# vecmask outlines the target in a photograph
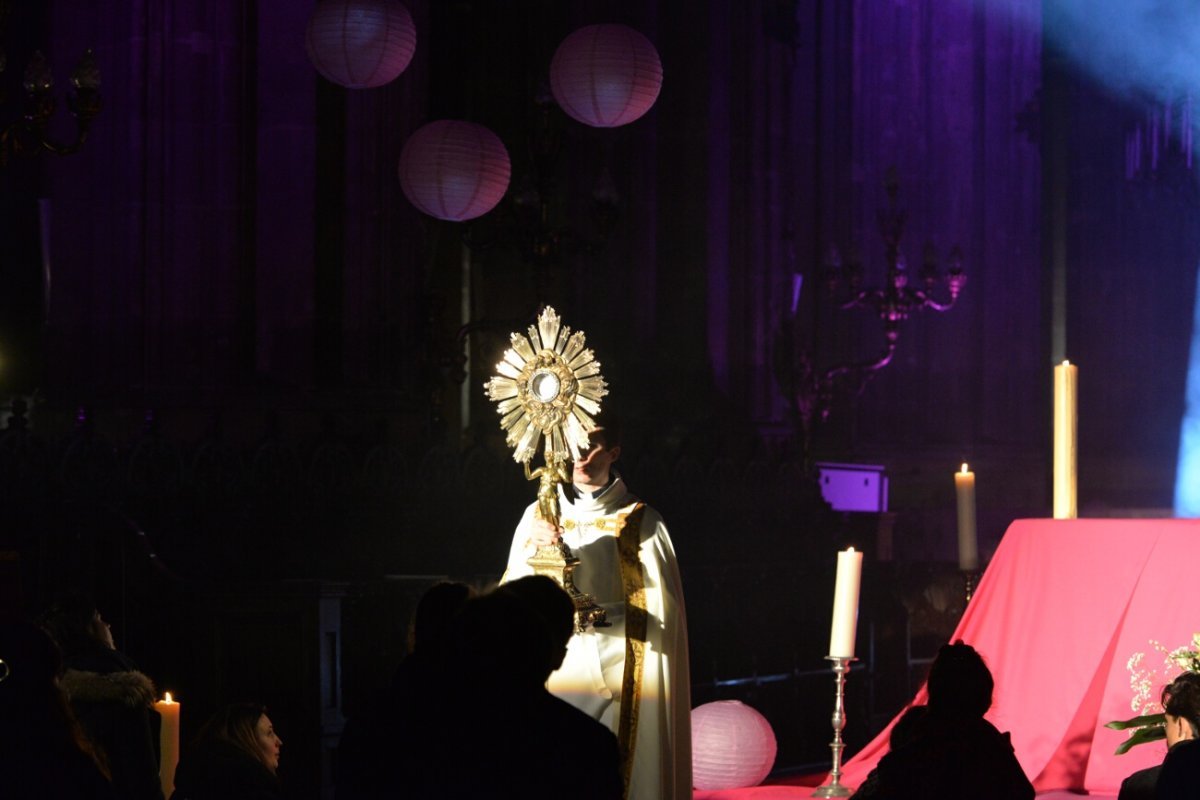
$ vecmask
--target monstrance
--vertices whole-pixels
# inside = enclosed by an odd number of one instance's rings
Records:
[[[588,434],[597,428],[593,416],[600,412],[600,400],[608,392],[592,350],[585,348],[585,333],[563,326],[555,310],[547,305],[526,335],[514,331],[510,337],[512,346],[497,365],[496,374],[484,386],[490,399],[496,402],[508,446],[514,447],[513,460],[523,464],[527,480],[539,479],[536,515],[556,526],[560,524],[558,485],[568,480],[566,462],[579,459],[590,447]],[[582,631],[589,625],[606,627],[606,612],[573,584],[573,573],[580,561],[562,540],[552,545],[540,546],[528,562],[535,574],[550,576],[568,592],[575,606],[577,630]],[[544,464],[531,472],[529,464],[544,438]]]

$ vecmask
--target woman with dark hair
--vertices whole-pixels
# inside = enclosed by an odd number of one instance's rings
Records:
[[[0,796],[8,800],[41,800],[45,798],[69,798],[81,800],[115,800],[117,796],[77,722],[57,681],[61,668],[61,656],[55,644],[41,628],[28,622],[0,621]]]
[[[927,682],[928,704],[911,707],[891,730],[889,750],[856,793],[858,800],[914,800],[938,797],[969,797],[975,800],[1031,800],[1036,793],[1016,759],[1008,733],[1002,733],[982,717],[991,706],[995,681],[980,654],[962,641],[942,646],[931,668]]]
[[[1165,798],[1185,797],[1196,793],[1200,782],[1200,741],[1196,740],[1200,732],[1200,674],[1185,672],[1163,688],[1161,698],[1165,719],[1165,738],[1168,749],[1166,758],[1162,764],[1135,772],[1122,782],[1118,800],[1149,800],[1160,797]]]
[[[265,707],[255,703],[240,703],[227,706],[208,720],[178,766],[175,777],[175,790],[171,800],[276,800],[282,796],[279,782],[276,775],[282,741],[275,732]]]
[[[1168,752],[1163,764],[1156,788],[1155,800],[1174,800],[1178,798],[1196,796],[1200,782],[1200,704],[1200,676],[1193,673],[1184,673],[1173,682],[1164,693],[1163,701]]]
[[[156,745],[157,715],[152,706],[156,695],[155,685],[127,655],[116,649],[110,625],[103,618],[90,597],[78,592],[63,596],[42,615],[41,622],[62,651],[65,670],[61,682],[77,718],[111,774],[113,786],[122,800],[163,800]]]

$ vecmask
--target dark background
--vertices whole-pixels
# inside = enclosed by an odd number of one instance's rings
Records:
[[[986,559],[1014,517],[1049,515],[1050,366],[1065,356],[1080,366],[1080,514],[1170,513],[1199,250],[1195,182],[1176,160],[1148,178],[1127,179],[1124,147],[1146,109],[1093,83],[1043,37],[1041,4],[876,0],[407,2],[419,29],[416,57],[401,78],[381,89],[348,92],[319,79],[303,52],[310,3],[291,0],[91,2],[15,3],[3,36],[6,123],[19,113],[19,73],[35,47],[49,56],[60,88],[83,48],[95,48],[105,106],[80,154],[14,162],[0,172],[0,464],[6,597],[32,611],[66,586],[89,587],[115,624],[118,643],[182,700],[189,734],[218,703],[248,695],[267,701],[285,740],[283,774],[297,796],[316,796],[323,751],[399,659],[410,604],[437,575],[486,583],[499,576],[513,525],[533,493],[509,455],[482,387],[508,340],[550,302],[594,347],[628,428],[623,469],[635,489],[666,515],[688,590],[696,702],[736,696],[768,713],[780,739],[780,770],[827,760],[832,682],[823,664],[835,550],[850,543],[868,550],[860,631],[861,673],[851,676],[848,740],[857,747],[908,698],[910,662],[948,633],[960,608],[952,472],[966,459],[978,475],[981,551]],[[895,360],[859,392],[838,392],[810,450],[803,448],[776,363],[784,336],[821,368],[875,357],[883,345],[880,323],[865,311],[839,311],[823,293],[821,266],[830,245],[861,251],[868,285],[882,282],[883,245],[874,222],[892,166],[910,219],[903,246],[914,272],[928,241],[944,267],[951,246],[961,246],[969,282],[953,311],[918,314],[902,326]],[[405,201],[395,173],[401,146],[415,127],[437,118],[463,118],[491,127],[510,150],[514,188],[543,180],[552,234],[574,242],[537,261],[507,243],[517,230],[512,197],[475,224],[425,218]],[[661,53],[665,83],[652,111],[622,129],[590,129],[538,104],[556,44],[577,26],[620,21],[645,33]],[[836,513],[813,500],[812,460],[884,465],[890,480],[890,515]],[[562,152],[536,171],[529,147],[541,124],[562,135]],[[607,236],[593,215],[593,191],[610,179],[620,202]],[[1065,300],[1053,302],[1054,271],[1066,276]],[[62,108],[53,131],[69,139],[72,121]],[[796,274],[805,280],[794,318],[790,292]]]

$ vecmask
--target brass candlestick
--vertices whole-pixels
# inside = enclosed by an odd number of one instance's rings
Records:
[[[558,527],[560,519],[558,486],[569,479],[565,465],[570,458],[579,459],[589,446],[588,434],[596,428],[593,416],[600,411],[600,399],[607,394],[606,384],[599,372],[600,366],[590,349],[585,349],[585,334],[561,325],[556,311],[548,306],[539,314],[537,325],[528,327],[528,336],[513,332],[510,337],[512,345],[496,368],[497,374],[484,385],[490,399],[496,401],[507,443],[514,448],[514,460],[523,464],[527,480],[539,479],[536,516]],[[528,562],[535,573],[553,578],[569,593],[575,606],[577,630],[582,631],[589,625],[606,626],[606,612],[573,584],[573,573],[580,561],[561,540],[555,544],[541,547]],[[528,466],[543,436],[545,440],[544,465],[532,471]]]
[[[827,655],[826,660],[832,661],[836,678],[835,703],[832,719],[834,738],[831,743],[832,757],[832,767],[830,775],[830,783],[819,787],[813,793],[812,797],[848,797],[851,793],[850,789],[840,784],[842,753],[844,746],[841,735],[846,719],[845,715],[844,692],[845,677],[850,668],[850,662],[857,659]]]

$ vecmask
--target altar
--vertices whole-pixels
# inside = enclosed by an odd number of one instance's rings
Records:
[[[986,659],[996,680],[995,702],[988,718],[1001,730],[1010,731],[1018,760],[1038,791],[1073,790],[1115,794],[1122,779],[1133,771],[1161,762],[1165,745],[1142,745],[1119,757],[1113,752],[1127,734],[1102,727],[1106,721],[1134,716],[1128,664],[1135,653],[1144,653],[1143,666],[1156,669],[1161,679],[1165,658],[1150,644],[1153,639],[1169,650],[1189,643],[1200,627],[1200,597],[1194,589],[1200,564],[1200,520],[1016,520],[1005,534],[953,636],[974,646]],[[843,783],[856,787],[885,751],[890,726],[845,765]]]
[[[1155,700],[1167,673],[1165,654],[1155,649],[1154,641],[1167,651],[1189,644],[1200,627],[1200,594],[1196,592],[1200,555],[1200,520],[1148,519],[1016,520],[1006,532],[954,634],[981,652],[996,678],[994,705],[987,716],[1001,731],[1009,731],[1019,761],[1040,795],[1069,791],[1116,796],[1121,781],[1132,772],[1161,762],[1166,746],[1159,742],[1136,747],[1123,756],[1113,754],[1127,734],[1105,728],[1104,722],[1134,716],[1129,664],[1138,652],[1144,654],[1139,667],[1149,671]],[[843,766],[842,784],[856,788],[886,751],[891,724]],[[774,786],[745,791],[745,798],[810,796],[812,788]],[[736,792],[696,792],[697,799],[730,800],[744,796]],[[923,688],[913,702],[925,702]],[[859,688],[849,681],[848,694]]]

